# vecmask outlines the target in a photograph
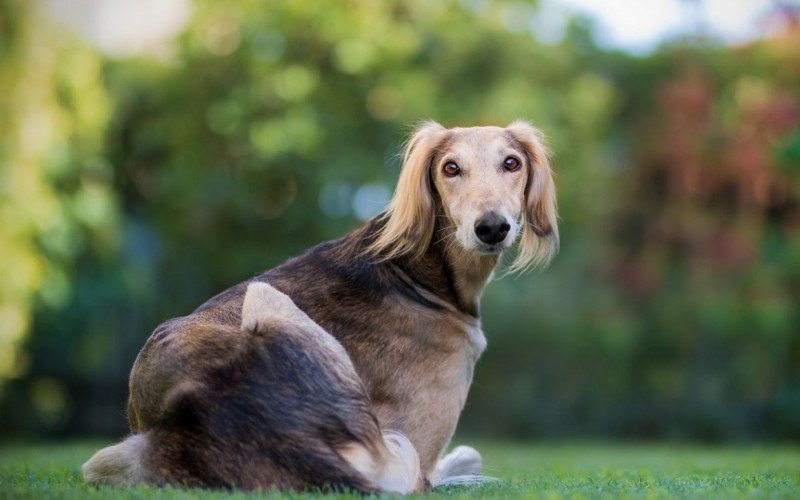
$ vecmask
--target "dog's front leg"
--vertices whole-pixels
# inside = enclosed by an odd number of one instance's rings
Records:
[[[455,484],[459,483],[480,481],[485,479],[482,475],[482,458],[479,452],[473,448],[468,446],[458,446],[448,454],[439,459],[429,478],[431,485],[435,487],[446,484]]]

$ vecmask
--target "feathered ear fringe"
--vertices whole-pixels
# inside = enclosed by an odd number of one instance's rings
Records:
[[[534,268],[547,266],[558,249],[559,241],[556,194],[549,157],[549,153],[544,144],[544,138],[542,132],[525,121],[518,120],[506,127],[526,150],[529,172],[528,183],[525,195],[525,208],[522,219],[522,230],[517,257],[508,269],[513,272],[524,272]]]
[[[445,137],[447,130],[435,121],[427,121],[417,127],[404,148],[404,159],[399,180],[393,197],[385,213],[381,216],[383,225],[367,250],[382,261],[405,255],[416,257],[422,256],[430,244],[433,235],[435,220],[433,195],[431,191],[429,177],[430,162],[436,148]],[[533,268],[546,266],[558,250],[559,242],[556,195],[548,152],[544,144],[543,134],[527,122],[518,120],[506,127],[526,150],[529,176],[525,194],[526,204],[522,219],[523,227],[518,253],[509,270],[513,272],[524,272]]]
[[[446,134],[446,128],[432,120],[423,123],[416,128],[404,148],[404,160],[397,186],[386,212],[382,216],[383,225],[376,238],[369,246],[367,250],[381,260],[386,260],[404,255],[416,257],[423,255],[429,245],[433,235],[435,220],[433,195],[430,188],[429,173],[430,163],[434,150]]]

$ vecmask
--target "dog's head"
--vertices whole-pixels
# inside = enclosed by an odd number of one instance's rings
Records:
[[[436,225],[437,211],[441,216],[440,225],[452,233],[454,241],[465,251],[487,254],[499,253],[510,247],[519,239],[519,253],[511,268],[518,270],[546,264],[558,247],[556,196],[548,157],[540,131],[524,121],[517,121],[506,127],[479,127],[447,129],[435,122],[427,122],[418,127],[407,144],[402,170],[395,194],[385,215],[384,226],[370,249],[383,256],[420,255],[429,247]]]

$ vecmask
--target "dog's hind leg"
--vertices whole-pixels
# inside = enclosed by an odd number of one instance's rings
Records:
[[[347,353],[340,343],[296,306],[290,298],[266,283],[256,282],[249,285],[242,307],[242,329],[251,331],[268,330],[282,324],[281,331],[291,334],[297,343],[306,347],[304,352],[309,355],[313,353],[326,360],[324,369],[331,371],[337,382],[337,390],[345,389],[349,391],[356,407],[361,407],[355,400],[362,400],[366,405],[363,409],[356,411],[351,406],[336,418],[350,418],[352,424],[351,431],[358,433],[358,440],[349,441],[335,446],[337,453],[374,488],[379,491],[405,494],[422,489],[423,485],[418,454],[411,442],[402,434],[391,431],[381,431],[377,426],[378,421],[371,409],[362,384]],[[359,420],[364,420],[360,425],[355,423]]]
[[[346,461],[380,491],[405,494],[420,490],[423,486],[420,471],[420,465],[418,455],[412,443],[403,435],[396,432],[388,431],[382,433],[384,449],[377,452],[371,452],[364,446],[356,442],[348,443],[337,450]]]
[[[136,434],[115,445],[104,448],[95,453],[82,467],[83,476],[88,483],[93,485],[104,484],[122,485],[127,486],[145,482],[148,478],[142,464],[144,448],[146,444],[146,434]]]
[[[298,308],[289,297],[263,282],[251,283],[243,300],[241,323],[236,327],[186,319],[171,331],[170,342],[155,341],[149,354],[141,356],[139,371],[165,388],[148,395],[158,408],[142,427],[136,418],[134,428],[143,431],[116,445],[100,450],[84,466],[84,476],[90,484],[147,484],[253,490],[323,488],[372,492],[410,493],[424,489],[418,454],[409,440],[398,434],[382,431],[363,384],[343,346]],[[141,377],[132,382],[132,390],[141,389]]]

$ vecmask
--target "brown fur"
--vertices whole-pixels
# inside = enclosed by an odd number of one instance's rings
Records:
[[[461,450],[435,466],[452,435],[465,402],[477,360],[486,345],[478,315],[480,296],[498,261],[500,251],[515,242],[516,233],[490,251],[481,250],[470,236],[476,217],[489,208],[517,221],[522,245],[515,266],[520,269],[548,261],[557,246],[555,191],[539,131],[519,121],[506,128],[447,129],[431,121],[418,129],[409,144],[396,195],[386,213],[337,241],[325,243],[255,278],[223,292],[186,317],[171,320],[156,328],[132,368],[128,416],[133,434],[146,437],[146,445],[137,444],[138,468],[121,479],[120,472],[103,474],[98,461],[88,468],[87,478],[95,482],[141,482],[249,489],[327,487],[374,491],[390,489],[386,477],[398,474],[393,467],[414,462],[392,459],[390,430],[406,435],[418,453],[422,476],[415,480],[414,489],[421,489],[427,480],[441,481],[447,470],[475,470],[458,462],[463,455],[480,469],[480,457],[474,449]],[[464,174],[458,179],[442,177],[441,165],[450,160],[459,162]],[[502,171],[503,157],[519,156],[524,168],[519,172]]]

